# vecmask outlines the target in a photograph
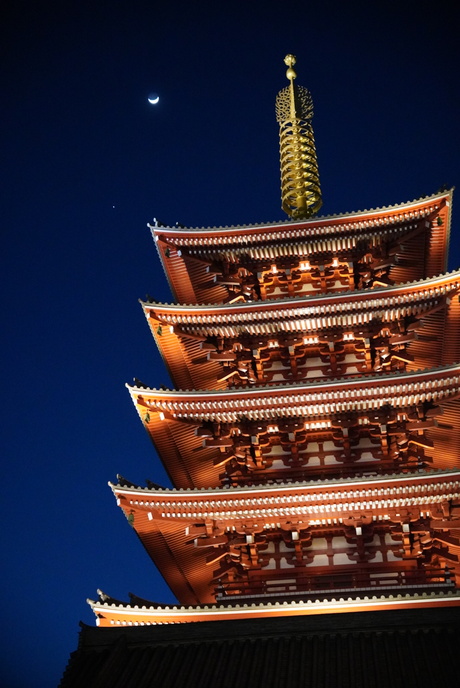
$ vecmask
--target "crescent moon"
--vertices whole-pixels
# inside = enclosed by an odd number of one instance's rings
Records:
[[[154,97],[156,98],[148,98],[148,102],[151,104],[157,104],[159,101],[159,96]]]

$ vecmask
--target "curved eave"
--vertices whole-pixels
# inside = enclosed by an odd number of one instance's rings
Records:
[[[96,619],[97,625],[103,627],[149,625],[184,623],[218,620],[227,620],[247,618],[266,618],[371,611],[381,611],[395,609],[447,607],[460,607],[460,593],[447,594],[443,593],[374,596],[370,590],[369,595],[352,599],[324,600],[290,602],[224,606],[216,605],[188,607],[182,606],[165,607],[161,606],[145,607],[109,604],[88,600]]]
[[[167,316],[183,317],[184,322],[190,322],[187,318],[196,317],[222,316],[230,321],[246,314],[261,313],[269,317],[281,310],[303,308],[306,314],[312,315],[326,313],[342,308],[373,308],[387,305],[393,305],[392,299],[399,298],[407,301],[412,295],[421,297],[426,291],[447,288],[457,289],[460,284],[460,269],[440,275],[403,284],[384,287],[380,286],[372,289],[352,290],[339,293],[334,293],[259,301],[255,301],[220,304],[182,304],[140,301],[147,318],[150,313],[161,319]]]
[[[235,489],[158,491],[112,487],[117,502],[126,515],[131,515],[134,528],[146,546],[153,532],[157,531],[172,539],[175,549],[183,553],[175,556],[187,558],[189,543],[185,544],[189,529],[211,521],[228,530],[245,528],[247,533],[251,533],[252,524],[257,523],[256,532],[277,524],[288,530],[301,530],[315,526],[336,528],[345,523],[349,525],[364,518],[371,522],[396,526],[403,521],[416,521],[421,517],[430,519],[432,528],[460,529],[460,471],[437,471],[430,474],[405,476],[401,475],[381,480],[356,481],[352,486],[347,480],[334,485],[326,484],[283,485],[276,488],[243,490]],[[440,504],[451,504],[450,516],[446,516]],[[155,560],[160,550],[158,543],[149,553]],[[192,554],[196,556],[197,552],[192,549]]]
[[[321,230],[329,226],[338,226],[375,220],[382,218],[388,218],[405,212],[410,213],[432,205],[436,203],[451,203],[453,193],[453,189],[399,204],[341,214],[316,217],[310,220],[292,221],[288,220],[279,222],[263,223],[252,225],[201,227],[184,228],[154,225],[149,225],[154,239],[160,235],[174,239],[195,237],[202,238],[228,237],[245,235],[250,236],[261,234],[268,235],[279,230],[286,231],[302,229],[307,234],[313,230]]]
[[[256,523],[255,532],[278,525],[288,530],[303,530],[314,526],[335,528],[365,519],[369,522],[392,525],[429,518],[433,528],[460,529],[460,475],[458,471],[441,471],[430,475],[400,476],[382,481],[364,481],[351,487],[346,481],[333,487],[329,485],[282,486],[277,489],[256,489],[243,493],[235,489],[229,491],[216,489],[203,491],[149,492],[112,487],[117,502],[126,515],[131,515],[134,528],[154,559],[159,557],[159,544],[149,550],[148,543],[153,532],[158,531],[171,540],[168,550],[174,547],[178,562],[189,553],[188,530],[211,521],[228,530],[236,527],[239,533],[242,528],[251,533],[252,524]],[[451,504],[450,516],[445,515],[441,504]],[[198,556],[197,552],[193,547],[190,556]]]
[[[328,479],[263,486],[219,487],[208,489],[195,489],[153,488],[131,485],[127,487],[123,485],[108,483],[117,499],[122,495],[129,499],[138,500],[139,504],[144,500],[161,501],[180,504],[192,500],[198,505],[216,501],[229,503],[236,508],[244,502],[262,500],[266,503],[276,504],[278,498],[284,498],[283,503],[291,499],[318,500],[323,501],[328,496],[336,494],[338,489],[343,493],[348,492],[355,498],[369,498],[368,490],[374,490],[376,496],[389,496],[408,492],[414,490],[418,491],[423,487],[431,490],[437,488],[443,491],[445,485],[460,481],[460,470],[440,470],[436,471],[422,471],[410,474],[404,473],[375,476],[371,478]]]
[[[279,403],[280,398],[286,398],[286,404],[298,397],[298,402],[306,403],[333,402],[346,392],[349,400],[360,400],[381,395],[385,396],[424,392],[427,383],[449,385],[449,378],[457,378],[460,374],[460,363],[453,364],[431,369],[387,374],[383,373],[366,377],[356,377],[349,379],[332,379],[324,381],[303,382],[286,385],[260,386],[243,389],[239,388],[223,390],[159,390],[154,388],[126,385],[135,403],[141,397],[146,403],[145,408],[163,408],[168,411],[168,404],[172,405],[179,411],[183,410],[191,416],[194,411],[205,410],[217,414],[222,410],[247,410],[251,404],[256,408],[270,408]],[[460,381],[456,379],[451,382],[456,386]],[[414,389],[404,388],[410,384]]]

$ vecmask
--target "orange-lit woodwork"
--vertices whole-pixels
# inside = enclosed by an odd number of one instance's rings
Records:
[[[392,207],[303,221],[241,227],[193,228],[171,228],[156,224],[150,228],[175,298],[181,303],[190,304],[262,300],[320,293],[334,293],[351,289],[372,288],[417,280],[445,273],[450,227],[451,192],[445,192],[429,197]]]
[[[455,575],[460,576],[457,559],[460,543],[460,470],[408,476],[396,475],[370,479],[336,480],[223,490],[205,490],[195,493],[138,487],[128,484],[113,486],[113,490],[125,514],[178,597],[186,604],[204,604],[235,599],[256,602],[265,597],[301,599],[331,598],[350,586],[356,594],[369,590],[381,594],[400,589],[405,592],[455,590]]]
[[[354,376],[374,372],[408,371],[460,361],[459,311],[460,271],[427,280],[389,287],[338,294],[333,299],[322,296],[299,297],[273,301],[216,305],[189,306],[148,303],[142,305],[153,334],[174,382],[180,389],[221,389],[261,384],[293,382],[331,376]]]
[[[190,286],[183,304],[141,303],[149,325],[178,391],[129,385],[132,400],[176,488],[140,487],[121,478],[111,487],[128,520],[182,604],[194,607],[169,609],[133,597],[128,605],[103,595],[92,605],[101,625],[166,623],[197,620],[386,609],[402,606],[433,606],[460,603],[460,460],[460,272],[432,274],[445,268],[449,232],[451,192],[394,208],[278,226],[218,230],[152,229],[158,245],[169,248],[161,257],[172,285]],[[257,273],[257,291],[242,293]],[[229,273],[241,280],[232,282],[217,277]],[[268,254],[271,262],[263,270],[259,269]],[[238,241],[245,247],[232,253]],[[286,258],[279,258],[287,241]]]
[[[372,375],[367,377],[324,381],[273,387],[193,392],[129,388],[138,412],[164,461],[175,486],[185,488],[200,488],[258,483],[268,480],[279,482],[297,480],[383,474],[396,471],[417,471],[428,467],[442,469],[457,467],[460,442],[460,365],[455,365],[406,373]]]

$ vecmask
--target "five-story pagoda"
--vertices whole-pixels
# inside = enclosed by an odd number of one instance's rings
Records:
[[[218,228],[178,228],[155,224],[150,228],[176,303],[142,302],[144,313],[177,390],[155,389],[138,384],[129,387],[130,395],[175,487],[169,490],[153,484],[138,486],[123,479],[111,485],[117,502],[180,602],[173,608],[136,598],[125,604],[102,594],[91,604],[99,626],[119,627],[196,621],[306,615],[460,605],[460,305],[460,272],[446,273],[452,193],[448,190],[404,204],[335,216],[317,217],[321,196],[312,125],[312,101],[308,90],[295,84],[294,56],[286,56],[288,86],[277,95],[276,108],[280,131],[282,205],[291,220],[261,225]]]

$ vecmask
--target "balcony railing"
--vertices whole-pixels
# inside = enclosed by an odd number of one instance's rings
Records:
[[[339,595],[357,596],[361,593],[387,593],[430,592],[455,589],[455,584],[451,577],[449,569],[429,568],[431,569],[397,570],[374,570],[370,569],[353,572],[339,572],[311,575],[303,573],[293,574],[292,570],[275,572],[260,577],[237,581],[220,581],[215,589],[217,601],[240,598],[247,600],[260,598],[293,599],[331,598]]]

